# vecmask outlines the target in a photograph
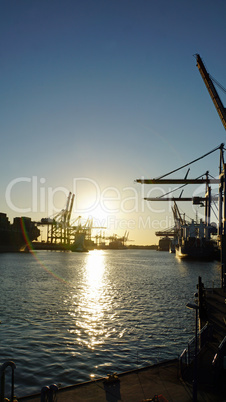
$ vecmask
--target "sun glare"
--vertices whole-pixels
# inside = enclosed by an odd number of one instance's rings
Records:
[[[101,227],[106,228],[107,226],[108,216],[107,212],[104,211],[101,207],[102,206],[99,206],[92,211],[91,215],[93,219],[93,226],[96,227]]]

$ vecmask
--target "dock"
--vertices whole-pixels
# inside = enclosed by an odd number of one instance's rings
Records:
[[[105,402],[117,402],[121,401],[130,402],[164,401],[173,402],[188,402],[192,401],[192,382],[183,380],[179,374],[179,359],[173,360],[154,365],[141,369],[131,371],[117,375],[118,379],[114,381],[108,381],[104,378],[95,381],[91,381],[59,389],[56,394],[57,398],[57,402]],[[204,401],[223,402],[222,393],[218,392],[216,394],[214,389],[207,389],[202,385],[198,390],[198,401]],[[22,402],[41,402],[41,394],[35,395],[17,399]]]
[[[87,401],[98,402],[106,401],[111,402],[123,401],[134,402],[148,401],[155,400],[154,397],[158,394],[159,401],[175,401],[179,402],[192,400],[192,385],[181,380],[179,376],[179,362],[177,359],[170,361],[140,369],[127,372],[118,375],[116,380],[108,381],[103,378],[96,381],[92,381],[60,389],[57,393],[57,402],[83,402]],[[36,395],[28,397],[20,398],[17,401],[26,402],[40,402],[42,395]],[[222,401],[222,399],[213,399],[208,399],[210,393],[203,393],[201,401]]]
[[[193,380],[194,370],[193,361],[182,368],[182,361],[180,357],[177,359],[169,360],[156,364],[122,373],[112,373],[103,378],[61,388],[56,391],[52,391],[52,396],[45,398],[41,393],[28,396],[19,397],[17,401],[24,402],[56,401],[61,402],[92,402],[116,402],[120,401],[137,402],[157,401],[180,402],[188,402],[193,400]],[[202,326],[207,321],[209,326],[212,328],[211,335],[200,349],[198,355],[197,363],[198,368],[197,373],[197,399],[199,402],[206,401],[218,402],[226,401],[226,367],[225,363],[226,349],[226,292],[221,288],[204,289],[204,301],[206,313],[205,320],[202,320]],[[50,392],[47,387],[47,393]]]

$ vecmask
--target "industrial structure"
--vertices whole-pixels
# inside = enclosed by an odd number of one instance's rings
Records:
[[[162,236],[166,237],[165,241],[166,247],[168,242],[168,250],[170,242],[166,240],[171,237],[173,237],[176,249],[180,250],[181,257],[197,258],[199,257],[206,258],[214,257],[216,249],[210,249],[214,242],[210,242],[210,236],[215,230],[210,221],[211,213],[211,203],[214,199],[211,193],[211,184],[219,184],[219,192],[218,196],[219,204],[219,228],[218,226],[219,243],[220,245],[224,221],[226,218],[226,210],[224,217],[222,214],[224,202],[222,195],[223,194],[224,178],[223,168],[224,164],[224,144],[222,144],[213,150],[189,163],[178,168],[156,179],[137,179],[136,182],[143,184],[179,184],[184,186],[190,184],[205,185],[205,197],[182,197],[182,193],[177,197],[170,196],[167,192],[167,196],[143,198],[148,201],[156,201],[160,202],[167,201],[171,201],[173,205],[172,209],[175,223],[174,227],[166,230],[156,232],[156,236]],[[212,178],[208,172],[196,179],[188,179],[187,176],[183,179],[168,179],[167,176],[191,164],[216,151],[216,150],[220,150],[220,175],[219,179]],[[193,203],[193,205],[201,205],[205,207],[205,216],[204,221],[188,223],[180,213],[177,203],[181,201],[188,201]],[[174,189],[173,192],[181,188],[181,186]],[[184,250],[182,254],[181,249],[182,245]],[[160,250],[165,248],[161,245]],[[191,248],[191,237],[193,242]],[[189,241],[189,249],[188,246],[188,239]],[[185,250],[185,243],[186,245],[186,253]]]
[[[40,219],[42,220],[36,224],[39,226],[47,226],[47,240],[40,243],[34,243],[34,248],[47,249],[69,250],[76,251],[87,251],[96,248],[104,249],[106,248],[119,249],[126,248],[126,243],[128,239],[129,232],[125,232],[124,236],[120,237],[114,233],[112,236],[106,236],[104,231],[100,229],[106,229],[106,227],[99,227],[93,226],[93,218],[90,217],[84,221],[80,215],[75,219],[71,221],[71,215],[72,213],[75,195],[70,192],[68,196],[65,208],[63,209],[52,217]],[[98,232],[93,237],[92,232],[93,229],[98,229]]]
[[[206,191],[204,197],[182,197],[182,191],[179,197],[167,197],[168,193],[164,196],[157,198],[144,198],[148,201],[172,201],[173,205],[172,209],[173,211],[175,226],[165,231],[155,232],[159,236],[165,236],[168,240],[171,236],[175,241],[176,245],[182,256],[184,255],[204,258],[210,251],[210,247],[213,243],[210,242],[211,232],[214,232],[214,228],[210,223],[211,202],[214,200],[211,193],[211,184],[219,184],[218,197],[218,218],[217,243],[221,261],[221,277],[222,287],[226,288],[226,165],[224,161],[224,143],[218,147],[197,159],[156,179],[137,179],[136,182],[144,184],[174,184],[183,186],[174,189],[176,190],[188,184],[205,184]],[[203,175],[195,179],[187,179],[188,171],[184,179],[165,179],[165,177],[182,169],[203,158],[216,150],[220,150],[219,179],[211,178],[208,171]],[[214,82],[222,88],[226,93],[226,90],[209,75],[200,56],[201,55],[195,54],[198,68],[224,127],[226,130],[226,110],[215,87]],[[205,208],[205,221],[196,222],[192,221],[190,225],[181,217],[177,204],[180,201],[189,201],[196,205],[203,205]],[[214,255],[211,250],[211,255]]]
[[[78,237],[82,235],[91,248],[91,242],[92,220],[93,219],[89,218],[83,224],[81,220],[81,216],[79,216],[71,222],[71,217],[74,201],[75,195],[70,192],[68,196],[65,209],[63,209],[52,217],[50,218],[44,218],[38,223],[40,226],[47,225],[47,241],[41,243],[40,248],[66,249],[70,249],[75,242]],[[36,243],[35,248],[39,247]]]

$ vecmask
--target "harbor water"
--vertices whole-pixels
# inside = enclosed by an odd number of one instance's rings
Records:
[[[194,312],[186,308],[186,302],[193,302],[199,275],[207,287],[220,286],[220,262],[195,262],[178,260],[173,254],[151,250],[128,250],[96,250],[84,253],[40,251],[23,254],[0,254],[0,296],[1,306],[0,329],[0,364],[12,359],[16,364],[15,377],[15,395],[20,396],[40,392],[42,386],[54,383],[61,387],[102,377],[114,372],[121,372],[142,367],[179,356],[194,333],[195,319]]]

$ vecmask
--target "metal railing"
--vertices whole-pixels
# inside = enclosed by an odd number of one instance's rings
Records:
[[[14,398],[14,371],[16,367],[15,363],[12,361],[8,361],[4,363],[3,363],[0,369],[0,402],[4,402],[5,398],[5,372],[8,367],[11,367],[11,372],[12,370],[11,377],[11,393],[10,402],[13,402]]]
[[[226,355],[226,335],[218,347],[217,353],[216,353],[212,362],[212,364],[213,368],[217,369],[221,369],[223,367],[224,363],[224,359]]]
[[[180,369],[182,375],[182,377],[184,372],[187,368],[193,361],[195,356],[195,337],[193,337],[188,343],[187,349],[184,349],[184,350],[181,354],[179,359]],[[207,323],[198,333],[198,338],[197,353],[199,354],[202,349],[206,344],[208,342],[212,339],[213,331],[213,326]]]

